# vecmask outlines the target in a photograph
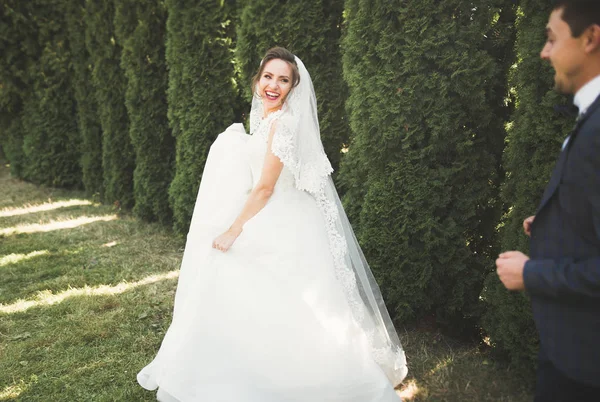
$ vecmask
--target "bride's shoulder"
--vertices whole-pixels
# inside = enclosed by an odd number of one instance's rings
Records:
[[[246,134],[246,132],[243,123],[233,123],[226,129],[224,133],[231,133],[242,134]]]
[[[278,127],[280,129],[291,128],[297,126],[298,120],[293,114],[289,112],[284,110],[280,110],[271,114],[268,119],[269,119],[268,126],[272,131],[277,131]]]
[[[250,134],[258,135],[262,137],[267,137],[272,130],[277,126],[279,121],[282,119],[284,114],[280,109],[279,111],[271,112],[267,116],[260,118],[256,120],[256,125]]]
[[[233,141],[243,142],[247,141],[250,136],[246,133],[245,129],[242,123],[234,123],[227,128],[224,132],[220,133],[215,141],[215,143],[226,141],[228,142]]]

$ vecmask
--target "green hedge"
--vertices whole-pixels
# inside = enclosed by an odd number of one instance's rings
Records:
[[[217,1],[167,0],[167,31],[166,58],[169,72],[168,105],[168,118],[176,143],[176,173],[169,190],[169,198],[173,211],[174,231],[183,234],[188,230],[205,161],[210,146],[218,134],[234,122],[234,110],[236,94],[234,87],[234,68],[232,60],[232,40],[228,26],[232,11],[227,3]]]
[[[35,25],[38,36],[39,50],[35,63],[30,64],[27,74],[32,81],[33,93],[25,103],[23,125],[24,131],[23,144],[24,160],[23,177],[31,182],[59,187],[81,187],[81,171],[79,163],[80,154],[79,149],[80,140],[75,117],[75,101],[71,80],[71,53],[68,43],[68,34],[65,24],[62,0],[33,1],[32,12],[29,16]]]
[[[168,198],[168,188],[174,175],[175,143],[168,124],[167,111],[167,94],[168,80],[165,56],[166,18],[166,6],[163,0],[117,0],[115,23],[117,36],[123,45],[121,64],[127,78],[127,87],[125,98],[130,123],[129,132],[135,155],[136,164],[133,178],[135,203],[134,214],[148,221],[157,220],[170,226],[172,214]]]
[[[71,80],[77,105],[77,116],[78,128],[81,144],[80,144],[82,179],[83,185],[88,195],[96,195],[99,199],[103,198],[102,142],[102,132],[97,111],[98,107],[94,94],[94,87],[92,83],[92,71],[91,58],[85,44],[85,0],[65,1],[65,17],[69,35],[68,39],[70,47],[72,70]]]
[[[520,6],[517,30],[516,52],[518,56],[518,63],[510,78],[510,84],[516,95],[516,107],[509,127],[504,162],[507,172],[507,177],[502,190],[502,198],[508,210],[502,220],[501,237],[501,249],[528,252],[528,239],[523,232],[522,223],[525,218],[534,214],[557,158],[563,141],[573,124],[573,119],[568,119],[554,111],[554,104],[565,104],[571,101],[553,91],[553,72],[548,62],[541,60],[539,54],[545,42],[545,27],[552,7],[548,2],[541,0],[522,0]],[[508,292],[498,280],[496,273],[492,271],[486,279],[486,286],[482,296],[486,304],[486,313],[483,318],[483,326],[489,335],[492,343],[500,351],[510,357],[515,366],[531,373],[536,359],[538,340],[530,308],[530,303],[525,294]]]
[[[129,136],[129,121],[125,104],[125,93],[127,82],[124,74],[120,67],[122,43],[117,40],[114,27],[115,4],[113,0],[98,1],[92,0],[87,0],[85,6],[85,25],[86,47],[91,57],[92,73],[92,79],[102,131],[102,152],[103,184],[104,188],[103,201],[107,203],[113,203],[128,209],[132,207],[134,202],[133,191],[133,172],[135,164],[133,148]]]
[[[16,177],[22,177],[25,164],[23,149],[23,139],[24,135],[23,122],[24,105],[28,97],[33,96],[32,81],[27,73],[39,52],[38,33],[30,16],[34,3],[17,0],[5,0],[0,5],[0,47],[2,51],[2,57],[0,57],[0,140],[5,156],[10,164],[11,174]]]
[[[241,3],[240,18],[237,34],[236,56],[239,64],[241,78],[240,82],[246,99],[251,99],[251,79],[258,69],[262,57],[269,48],[276,46],[283,46],[301,58],[311,75],[316,92],[322,140],[327,154],[336,170],[338,166],[343,146],[348,141],[349,129],[344,109],[344,103],[347,97],[347,87],[342,76],[340,41],[343,9],[344,5],[342,0],[293,0],[278,2],[266,0],[248,0]]]
[[[467,323],[473,327],[479,315],[479,295],[494,252],[494,236],[483,237],[494,231],[499,211],[497,188],[500,152],[505,134],[501,117],[505,115],[506,75],[511,59],[512,22],[511,1],[482,1],[476,9],[466,0],[430,1],[416,0],[401,2],[348,0],[346,4],[347,32],[343,40],[345,77],[350,87],[350,96],[347,104],[353,136],[349,150],[342,162],[341,181],[347,191],[344,201],[364,251],[379,282],[392,315],[401,321],[434,313],[439,321],[457,330]]]

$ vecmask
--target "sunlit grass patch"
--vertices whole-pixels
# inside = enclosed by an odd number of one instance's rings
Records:
[[[52,203],[60,201],[66,201],[74,199],[83,200],[89,199],[80,191],[75,191],[51,188],[52,187],[39,186],[18,180],[10,177],[9,171],[4,165],[0,165],[0,187],[3,191],[0,195],[0,211],[4,211],[8,209],[23,208],[33,205],[39,205],[47,203]]]
[[[29,383],[27,383],[21,379],[17,382],[13,384],[5,386],[0,390],[0,401],[14,400],[20,396],[30,385],[30,383],[34,382],[38,379],[34,376]]]
[[[13,264],[33,258],[44,255],[48,255],[48,250],[39,250],[26,254],[11,254],[1,257],[0,258],[0,267],[11,264]]]
[[[170,322],[176,278],[172,278],[125,290],[121,293],[104,295],[74,296],[54,305],[36,306],[26,311],[7,315],[0,314],[0,344],[3,350],[0,366],[0,384],[12,384],[19,378],[29,378],[32,374],[39,377],[37,383],[24,390],[17,400],[30,401],[155,401],[153,393],[147,392],[136,384],[135,375],[155,354]]]
[[[73,200],[50,202],[34,205],[27,205],[22,207],[16,208],[5,208],[0,211],[0,218],[5,217],[9,217],[33,213],[49,211],[61,208],[75,206],[94,205],[90,200],[71,199]]]
[[[74,228],[95,222],[105,222],[118,219],[117,215],[110,215],[108,216],[84,216],[68,220],[60,221],[54,221],[44,224],[38,224],[18,225],[18,226],[0,229],[0,236],[6,236],[15,234],[26,233],[48,232],[51,231],[65,229],[70,229]]]
[[[164,274],[158,274],[149,276],[139,281],[130,283],[124,282],[118,284],[114,286],[105,285],[95,286],[94,287],[86,286],[82,288],[74,288],[55,294],[48,290],[41,292],[32,300],[18,300],[17,302],[7,305],[0,304],[0,313],[10,314],[11,313],[22,312],[32,307],[55,304],[59,303],[68,298],[76,296],[85,296],[112,295],[122,293],[140,286],[168,279],[173,279],[178,277],[179,271],[171,271]]]
[[[86,200],[81,192],[51,189],[13,180],[0,167],[0,209],[3,213],[0,219],[0,304],[0,391],[4,400],[37,401],[151,401],[156,397],[137,385],[134,375],[154,356],[170,322],[175,289],[184,240],[160,225],[141,222],[127,216],[116,216],[112,206],[100,205]],[[85,218],[102,216],[102,220],[88,222]],[[56,223],[67,222],[72,227],[63,226],[58,231]]]
[[[410,401],[415,400],[419,393],[419,388],[415,379],[411,379],[405,382],[396,393],[401,397],[403,401]]]
[[[127,218],[106,222],[97,222],[73,229],[10,236],[0,241],[0,256],[12,254],[29,255],[34,250],[45,249],[47,253],[5,265],[0,271],[0,303],[11,304],[20,299],[33,299],[38,292],[48,290],[55,294],[73,288],[81,288],[87,286],[109,285],[113,286],[121,282],[136,282],[150,275],[166,273],[178,269],[182,255],[183,240],[173,235],[158,225],[148,224]]]

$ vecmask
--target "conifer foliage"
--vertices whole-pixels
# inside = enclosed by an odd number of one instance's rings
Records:
[[[102,148],[102,130],[100,125],[94,87],[92,81],[92,68],[90,55],[86,47],[85,38],[85,22],[84,17],[86,0],[65,1],[65,17],[68,30],[72,69],[71,81],[77,106],[77,120],[80,139],[81,166],[83,187],[89,195],[95,195],[102,199],[103,191]]]
[[[189,226],[203,169],[210,146],[218,134],[234,122],[234,101],[237,95],[233,85],[234,71],[232,60],[232,39],[227,28],[233,11],[228,3],[208,0],[167,0],[167,34],[166,57],[169,73],[169,86],[167,95],[169,123],[176,141],[176,172],[169,190],[169,197],[173,212],[173,221],[175,232],[186,233]]]
[[[519,61],[510,78],[510,84],[516,95],[516,106],[509,127],[504,162],[508,174],[502,189],[502,198],[508,209],[502,221],[500,245],[502,250],[517,250],[527,253],[529,248],[529,240],[523,232],[522,222],[525,218],[534,215],[560,151],[562,143],[575,121],[555,112],[554,106],[560,104],[565,105],[570,101],[553,90],[553,72],[548,62],[541,60],[539,54],[546,40],[544,30],[552,7],[550,3],[542,0],[522,0],[520,4],[517,32],[516,52]],[[538,336],[532,319],[530,302],[525,294],[506,291],[495,272],[488,275],[483,296],[486,306],[483,325],[494,345],[509,356],[516,367],[532,372],[537,354]]]
[[[121,57],[121,66],[127,79],[127,89],[124,97],[130,122],[129,133],[135,155],[135,167],[133,179],[135,204],[133,213],[146,220],[157,220],[165,224],[170,224],[171,214],[168,198],[168,188],[172,180],[174,167],[174,140],[168,125],[167,112],[167,90],[168,82],[165,55],[166,17],[166,6],[163,0],[117,0],[116,5],[115,25],[117,37],[123,47]]]
[[[9,49],[8,62],[18,63],[9,69],[8,80],[26,90],[21,94],[13,94],[11,108],[14,113],[10,118],[12,127],[8,133],[9,139],[8,156],[10,160],[16,156],[16,171],[19,176],[35,183],[66,187],[74,187],[80,185],[81,175],[78,161],[79,153],[79,139],[76,123],[72,118],[75,106],[70,78],[70,52],[61,4],[59,0],[35,1],[16,5],[9,12],[12,21],[4,27],[13,26],[16,42],[11,43],[18,48]],[[21,55],[15,60],[11,60],[11,51],[21,50]],[[7,11],[11,4],[7,2],[4,6]],[[18,89],[9,85],[6,90]]]
[[[102,154],[103,184],[104,188],[103,201],[107,203],[115,203],[126,209],[133,207],[134,200],[133,193],[133,186],[134,154],[129,135],[129,121],[125,104],[125,93],[127,86],[126,78],[120,66],[121,60],[122,43],[117,39],[114,26],[115,6],[115,0],[98,1],[92,0],[87,0],[85,6],[85,27],[86,47],[91,57],[92,77],[102,131]]]
[[[32,83],[28,74],[29,68],[39,51],[37,31],[31,17],[32,3],[15,0],[7,0],[0,3],[0,47],[2,51],[2,57],[0,57],[0,145],[2,146],[4,155],[10,164],[11,172],[15,177],[22,177],[24,164],[23,143],[24,132],[23,127],[24,106],[27,100],[32,94]]]
[[[493,232],[498,212],[497,191],[499,158],[505,133],[502,118],[505,114],[506,76],[511,54],[512,22],[511,2],[499,0],[482,1],[474,8],[471,1],[460,0],[436,1],[410,0],[401,2],[348,0],[346,4],[347,33],[343,39],[344,74],[350,88],[350,96],[347,104],[353,136],[349,150],[342,163],[341,180],[347,193],[344,200],[362,246],[382,289],[392,315],[404,320],[434,313],[440,322],[457,324],[478,316],[478,297],[490,265],[494,239],[483,235]]]

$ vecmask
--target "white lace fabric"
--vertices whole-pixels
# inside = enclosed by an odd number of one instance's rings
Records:
[[[323,149],[317,115],[316,99],[310,75],[299,58],[296,58],[300,73],[300,84],[292,90],[282,109],[263,118],[263,105],[259,97],[254,95],[250,117],[251,134],[268,133],[273,122],[278,121],[272,142],[271,150],[293,175],[296,188],[310,193],[315,199],[325,221],[331,254],[334,262],[336,278],[343,290],[357,326],[361,328],[371,347],[372,357],[385,373],[392,384],[398,385],[407,375],[406,359],[396,332],[385,306],[379,289],[355,237],[331,179],[332,167]]]

